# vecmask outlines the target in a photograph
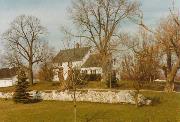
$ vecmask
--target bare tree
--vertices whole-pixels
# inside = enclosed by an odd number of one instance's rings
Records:
[[[166,19],[162,20],[159,26],[156,31],[156,35],[155,35],[159,45],[162,51],[166,56],[166,62],[167,62],[165,66],[166,75],[167,81],[166,87],[166,91],[173,91],[174,87],[174,79],[180,66],[180,48],[179,50],[180,42],[180,29],[178,25],[177,26],[176,21],[174,21],[172,17],[167,17]],[[173,60],[174,58],[174,62]]]
[[[135,16],[139,14],[139,5],[136,1],[122,0],[92,0],[88,1],[84,0],[74,0],[73,3],[72,7],[70,10],[72,19],[78,30],[80,30],[81,34],[82,35],[75,34],[76,37],[81,37],[87,40],[89,43],[94,45],[100,54],[101,61],[103,72],[103,80],[106,81],[107,79],[108,74],[109,70],[108,62],[111,61],[112,56],[112,52],[117,49],[119,42],[120,44],[121,36],[119,32],[120,30],[120,25],[124,20],[128,19],[132,20],[136,17]]]
[[[176,14],[174,7],[174,0],[173,2],[173,9],[170,8],[170,16],[169,16],[163,20],[161,22],[158,28],[154,31],[145,25],[143,21],[143,13],[141,17],[142,18],[142,22],[138,24],[140,25],[150,32],[154,34],[159,43],[158,43],[161,48],[161,50],[166,56],[166,66],[163,67],[164,71],[165,71],[166,81],[167,81],[166,84],[165,91],[170,92],[172,92],[174,89],[174,80],[178,70],[180,66],[180,47],[179,49],[180,43],[179,39],[180,29],[180,23],[179,16],[180,15]],[[175,57],[175,60],[173,61],[172,62],[172,57]]]
[[[78,54],[79,53],[75,50],[78,50],[82,45],[78,43],[75,42],[75,40],[73,44],[72,41],[74,39],[72,35],[69,34],[69,31],[67,31],[67,28],[60,28],[62,29],[61,32],[62,32],[64,36],[62,40],[62,43],[65,49],[70,50],[68,49],[72,50],[70,52],[68,51],[66,52],[65,50],[65,55],[67,55],[70,57],[67,57],[68,65],[67,64],[68,70],[64,72],[63,69],[64,71],[62,64],[64,62],[54,62],[57,63],[61,63],[61,66],[55,66],[58,70],[59,79],[61,83],[61,90],[72,90],[73,92],[73,108],[74,116],[73,121],[76,122],[77,120],[77,104],[76,97],[77,87],[80,83],[82,80],[81,81],[81,76],[80,72],[81,66],[77,65],[73,63],[73,57],[76,57]],[[64,76],[64,75],[68,74],[66,75],[68,75],[65,81]]]
[[[30,81],[32,85],[33,83],[33,65],[42,61],[46,56],[46,49],[48,45],[47,44],[43,37],[46,32],[46,30],[45,28],[41,26],[40,21],[39,19],[33,16],[32,16],[20,15],[22,16],[18,16],[11,24],[10,28],[3,34],[3,38],[6,42],[7,47],[8,45],[7,52],[10,52],[11,61],[16,61],[13,63],[20,61],[21,61],[21,63],[28,71],[28,73],[29,83]],[[11,59],[13,58],[16,58],[16,60]],[[16,55],[16,56],[14,55],[15,53]]]
[[[53,81],[54,72],[53,69],[54,68],[53,63],[53,59],[55,55],[55,51],[54,48],[46,48],[47,51],[45,52],[47,52],[46,57],[41,63],[39,66],[40,66],[38,71],[37,76],[40,81]]]
[[[73,104],[74,106],[73,105],[74,111],[74,122],[78,121],[77,120],[77,100],[76,102],[77,96],[76,98],[77,87],[80,83],[82,81],[81,77],[80,70],[78,67],[71,65],[69,65],[69,69],[68,76],[70,78],[66,79],[68,80],[68,85],[65,86],[68,86],[68,89],[72,89],[73,91]],[[74,49],[74,56],[78,54],[76,53],[75,52],[75,47]]]
[[[137,107],[139,106],[138,101],[138,96],[140,92],[141,88],[142,85],[144,81],[143,76],[147,74],[144,74],[143,67],[142,63],[141,65],[140,62],[137,60],[140,58],[135,57],[132,55],[126,55],[123,59],[123,61],[121,63],[122,67],[121,65],[122,69],[121,67],[121,79],[124,80],[128,80],[132,81],[132,84],[134,85],[132,85],[135,91],[135,94],[132,94],[135,100],[136,105]]]
[[[140,24],[138,25],[140,25],[153,34],[154,34],[154,36],[158,41],[159,47],[160,47],[162,52],[164,51],[165,54],[167,58],[166,59],[167,65],[168,66],[164,67],[166,78],[167,83],[166,84],[165,91],[170,92],[172,92],[174,89],[174,79],[180,66],[180,52],[179,45],[180,47],[179,34],[180,28],[179,24],[180,22],[178,16],[175,14],[170,10],[171,14],[172,15],[168,17],[161,21],[160,25],[159,26],[155,31],[146,26],[143,22],[142,20]],[[173,64],[172,60],[172,56],[175,56],[175,60]]]
[[[122,81],[123,80],[133,81],[132,82],[132,87],[134,88],[135,92],[135,94],[132,94],[135,100],[137,108],[139,105],[138,100],[138,96],[140,92],[140,91],[144,86],[144,85],[152,83],[152,81],[159,77],[159,71],[160,61],[159,52],[158,54],[159,47],[157,47],[155,42],[149,33],[147,33],[147,31],[142,29],[141,27],[139,33],[133,36],[129,36],[127,39],[126,44],[128,48],[131,47],[127,54],[125,53],[122,59],[120,73]]]
[[[159,71],[159,63],[160,65],[159,58],[158,50],[159,48],[153,42],[151,37],[144,32],[141,32],[141,33],[129,39],[131,41],[127,42],[130,43],[131,46],[134,45],[129,52],[130,53],[126,53],[122,61],[121,66],[121,79],[128,80],[148,81],[150,82],[154,80],[158,77]]]

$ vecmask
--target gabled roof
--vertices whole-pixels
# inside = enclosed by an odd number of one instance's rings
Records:
[[[10,78],[17,75],[17,68],[2,68],[4,69],[0,69],[0,79],[9,78]]]
[[[89,56],[89,57],[83,65],[82,68],[95,67],[101,67],[101,61],[99,57],[99,54],[93,54]]]
[[[53,60],[54,63],[59,63],[68,62],[72,61],[70,62],[77,61],[81,61],[88,52],[90,49],[90,47],[84,47],[80,48],[81,47],[77,48],[74,48],[70,49],[62,50],[57,54]]]

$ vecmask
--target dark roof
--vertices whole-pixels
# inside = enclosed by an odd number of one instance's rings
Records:
[[[101,61],[99,57],[99,54],[94,54],[90,55],[90,56],[87,60],[83,65],[82,68],[95,67],[101,67]]]
[[[71,62],[69,61],[81,61],[86,54],[87,54],[90,49],[90,47],[84,47],[80,48],[74,48],[70,49],[62,50],[57,54],[53,60],[54,63]]]
[[[2,68],[4,69],[0,69],[0,79],[6,78],[10,78],[17,75],[17,68]]]

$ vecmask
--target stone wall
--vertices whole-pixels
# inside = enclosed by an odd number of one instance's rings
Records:
[[[77,91],[76,94],[76,100],[79,101],[93,102],[104,103],[120,103],[131,104],[135,104],[135,100],[134,95],[135,97],[135,92],[131,90],[113,91],[99,91],[89,90],[87,91]],[[51,100],[68,101],[73,101],[73,91],[58,91],[55,90],[51,91],[31,91],[30,93],[33,98],[34,99]],[[138,103],[142,105],[149,105],[151,104],[151,100],[149,100],[142,95],[140,93],[138,96]],[[6,99],[12,98],[13,94],[14,93],[4,93],[0,92],[0,98],[8,98]]]

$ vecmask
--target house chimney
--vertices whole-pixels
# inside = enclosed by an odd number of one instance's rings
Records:
[[[80,48],[80,44],[78,43],[76,43],[76,48]]]

